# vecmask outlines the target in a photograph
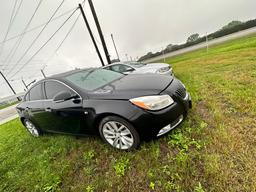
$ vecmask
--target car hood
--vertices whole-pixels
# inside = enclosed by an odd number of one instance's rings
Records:
[[[90,98],[93,99],[109,99],[126,100],[137,97],[149,95],[157,95],[168,87],[173,80],[173,76],[166,76],[154,74],[146,74],[142,75],[134,74],[130,74],[103,87],[92,92],[88,93]]]

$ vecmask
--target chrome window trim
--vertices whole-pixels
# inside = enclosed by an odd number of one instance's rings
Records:
[[[43,84],[44,83],[48,81],[49,82],[50,81],[54,81],[62,84],[73,91],[74,92],[81,98],[79,99],[82,99],[81,95],[76,91],[68,85],[63,82],[59,80],[53,79],[45,79],[47,80],[43,80]],[[47,99],[50,100],[54,100],[52,99]]]
[[[76,91],[68,85],[63,82],[59,80],[53,79],[47,79],[42,81],[41,80],[40,84],[51,81],[54,81],[62,84],[73,91],[74,92],[78,95],[80,99],[82,99],[81,95]],[[26,102],[31,102],[46,101],[53,101],[53,99],[41,99],[39,100],[25,101]],[[30,92],[31,89],[36,86],[36,85],[32,87],[31,87],[28,92]],[[45,86],[44,89],[45,91]]]

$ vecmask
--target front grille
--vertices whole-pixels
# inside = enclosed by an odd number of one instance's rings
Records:
[[[184,99],[186,96],[186,91],[184,87],[180,86],[179,87],[175,92],[178,96]]]

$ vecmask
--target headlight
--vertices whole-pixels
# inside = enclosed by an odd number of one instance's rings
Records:
[[[183,87],[184,88],[186,89],[186,86],[179,80],[180,83]]]
[[[159,74],[164,73],[170,70],[170,69],[169,65],[168,67],[164,67],[159,69],[158,71],[157,69],[157,73],[161,73]]]
[[[169,106],[174,103],[173,99],[168,95],[161,95],[159,96],[147,96],[141,97],[130,99],[130,102],[139,107],[145,109],[154,111],[162,109]]]

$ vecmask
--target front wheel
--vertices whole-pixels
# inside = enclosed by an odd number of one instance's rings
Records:
[[[30,120],[26,119],[24,121],[24,125],[30,134],[35,137],[39,137],[41,133],[40,131]]]
[[[140,138],[137,131],[135,129],[130,123],[123,119],[119,117],[113,116],[108,116],[110,117],[105,117],[101,122],[99,126],[99,129],[100,135],[102,139],[113,147],[118,149],[125,150],[130,150],[138,148],[140,144]]]

